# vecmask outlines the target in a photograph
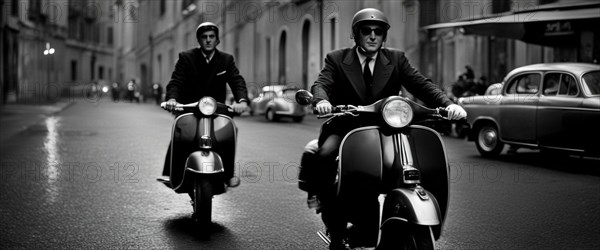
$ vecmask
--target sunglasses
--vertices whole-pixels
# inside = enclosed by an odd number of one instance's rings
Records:
[[[358,29],[360,30],[360,32],[363,36],[367,36],[374,32],[376,36],[381,36],[384,34],[384,30],[380,28],[360,27],[362,28]]]

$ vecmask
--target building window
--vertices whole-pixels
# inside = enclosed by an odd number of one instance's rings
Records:
[[[283,31],[280,37],[279,52],[279,67],[278,84],[285,85],[286,83],[286,51],[287,35],[285,31]]]
[[[337,18],[333,17],[330,21],[330,33],[331,35],[330,40],[331,44],[330,49],[333,50],[336,48],[336,30]]]
[[[165,14],[166,10],[166,0],[160,0],[159,7],[159,12],[160,16],[163,16]]]
[[[439,1],[419,1],[419,26],[426,26],[432,24],[438,23],[440,18],[439,17],[436,13],[439,13],[439,9],[441,4]]]
[[[310,29],[311,25],[310,21],[306,20],[303,25],[302,32],[302,60],[301,58],[302,64],[301,68],[302,76],[302,84],[303,88],[308,89],[308,62],[309,54],[310,46],[309,48],[310,42]]]
[[[265,55],[266,62],[267,78],[267,82],[270,83],[271,81],[271,39],[272,38],[268,37],[266,39],[266,57]],[[256,92],[255,94],[257,94]]]
[[[100,26],[99,24],[95,24],[94,26],[93,24],[94,29],[93,40],[95,43],[100,43]]]
[[[159,81],[162,81],[162,56],[163,55],[159,54],[157,56],[157,68],[158,69],[154,70],[158,72],[158,77]]]
[[[32,20],[34,21],[39,19],[41,14],[41,1],[39,0],[29,0],[28,19]]]
[[[76,60],[72,60],[71,63],[71,81],[73,81],[73,82],[77,80],[78,76],[77,72],[78,68],[77,62]]]
[[[107,30],[107,42],[109,45],[113,45],[113,27],[108,27]]]
[[[103,66],[99,66],[98,72],[98,76],[100,80],[103,80],[104,78],[104,68]]]
[[[18,9],[19,5],[18,7],[19,3],[19,0],[12,0],[11,3],[11,15],[14,16],[18,16],[19,8]]]

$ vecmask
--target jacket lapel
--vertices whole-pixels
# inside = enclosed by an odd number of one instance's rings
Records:
[[[360,98],[363,103],[367,103],[366,89],[362,74],[362,71],[360,65],[360,61],[358,60],[358,56],[356,51],[356,47],[353,47],[350,52],[346,54],[343,60],[342,64],[342,68],[354,89]]]
[[[382,90],[384,89],[389,79],[394,68],[389,59],[383,49],[380,49],[378,57],[377,55],[377,60],[375,65],[373,77],[373,84],[372,93],[375,98],[377,98]]]

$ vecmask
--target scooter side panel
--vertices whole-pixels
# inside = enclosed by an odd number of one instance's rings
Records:
[[[235,150],[235,145],[237,138],[237,128],[233,120],[233,119],[223,115],[219,115],[213,119],[213,123],[215,134],[215,138],[219,145],[226,145],[229,147],[233,146],[233,150]]]
[[[449,168],[444,144],[440,136],[435,130],[423,126],[413,125],[406,129],[406,134],[410,143],[414,162],[414,167],[420,170],[421,174],[421,186],[428,191],[437,199],[440,211],[442,223],[438,226],[432,227],[435,238],[438,238],[441,232],[441,228],[445,219],[447,211],[449,199]]]
[[[183,180],[185,168],[185,159],[192,153],[199,149],[198,142],[199,134],[201,130],[198,118],[191,113],[187,113],[177,117],[172,128],[171,150],[170,169],[170,178],[172,187],[180,186]]]
[[[338,181],[338,194],[342,196],[349,195],[347,196],[360,197],[364,194],[371,194],[378,193],[382,175],[382,160],[381,141],[377,127],[364,127],[352,131],[345,136],[340,147],[340,158],[339,165],[341,169],[340,177]],[[341,185],[345,182],[351,183],[351,185]],[[341,168],[342,164],[345,167]]]
[[[384,203],[382,218],[382,228],[388,220],[400,218],[400,219],[412,224],[431,226],[440,225],[437,203],[430,193],[426,191],[430,199],[424,200],[414,191],[409,189],[399,188],[391,191],[387,194]]]

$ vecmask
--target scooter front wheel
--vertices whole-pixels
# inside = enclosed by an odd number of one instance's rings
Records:
[[[199,225],[202,230],[208,230],[211,224],[212,203],[213,193],[213,188],[211,183],[208,179],[198,175],[195,179],[193,194],[194,202],[194,216],[195,222]]]
[[[433,250],[435,247],[432,230],[430,226],[413,225],[409,225],[404,222],[396,222],[390,223],[382,228],[381,241],[377,249],[391,249],[414,250]]]

